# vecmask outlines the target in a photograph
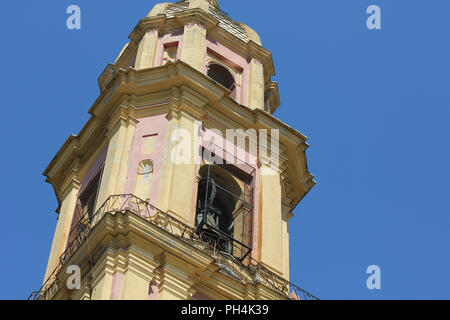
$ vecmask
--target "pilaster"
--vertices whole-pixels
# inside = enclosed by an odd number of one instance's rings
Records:
[[[195,290],[193,290],[194,280],[190,279],[189,274],[195,270],[195,266],[191,266],[181,259],[171,254],[166,253],[164,256],[164,264],[158,269],[159,275],[159,300],[190,300],[195,292]]]
[[[193,220],[193,213],[195,204],[194,196],[196,181],[196,162],[198,150],[198,143],[197,139],[198,131],[198,118],[183,108],[188,108],[186,96],[188,92],[182,92],[180,98],[180,102],[173,103],[167,117],[169,121],[169,128],[167,146],[164,157],[164,163],[157,200],[157,206],[161,209],[190,225]],[[195,100],[192,96],[190,101]],[[201,103],[199,99],[197,102]]]
[[[158,42],[158,30],[154,29],[146,32],[143,37],[139,45],[136,58],[135,69],[139,70],[154,67],[154,63],[156,54],[156,50]]]
[[[281,226],[282,248],[282,270],[283,274],[282,275],[284,279],[289,280],[290,275],[289,254],[289,221],[292,216],[291,212],[293,208],[283,203],[282,206],[282,215]]]
[[[63,253],[65,251],[75,210],[78,192],[81,184],[76,180],[72,180],[72,181],[63,193],[61,197],[62,201],[58,220],[53,240],[44,280],[45,282],[55,269],[59,263],[59,258]]]
[[[189,3],[189,9],[198,8],[199,8],[205,11],[205,12],[209,12],[209,8],[210,4],[208,0],[190,0]]]
[[[125,189],[130,153],[134,133],[137,121],[134,117],[129,114],[125,109],[119,112],[118,119],[112,127],[109,133],[110,140],[100,187],[97,199],[96,211],[110,195],[123,194]]]
[[[184,25],[184,31],[182,48],[181,55],[181,60],[192,66],[194,68],[201,72],[203,71],[203,65],[205,57],[206,51],[206,29],[202,25],[198,23],[191,22]]]
[[[264,70],[263,64],[258,60],[252,57],[249,66],[249,72],[250,76],[249,85],[249,102],[248,104],[250,108],[255,109],[259,109],[264,110],[264,91],[265,87]]]
[[[261,212],[261,221],[260,228],[261,232],[260,239],[260,255],[261,263],[281,275],[283,266],[282,225],[281,191],[280,173],[274,170],[270,166],[263,164],[260,169],[260,198],[261,204],[260,208]]]

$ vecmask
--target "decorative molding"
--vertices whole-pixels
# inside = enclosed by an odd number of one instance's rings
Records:
[[[214,115],[214,119],[221,119],[226,127],[249,129],[280,129],[280,143],[285,146],[286,150],[296,150],[296,152],[289,151],[287,156],[292,173],[297,172],[293,176],[296,181],[301,179],[294,163],[295,158],[306,165],[306,158],[304,154],[307,145],[305,136],[266,112],[258,109],[254,110],[239,104],[229,97],[227,90],[213,81],[207,76],[180,60],[174,63],[170,62],[161,67],[143,70],[119,70],[111,81],[115,86],[111,85],[102,92],[91,108],[92,117],[77,136],[73,135],[67,140],[47,168],[44,173],[57,191],[61,188],[61,177],[67,175],[67,170],[75,158],[79,158],[80,164],[84,163],[94,150],[92,146],[102,144],[110,135],[112,130],[119,122],[123,125],[135,125],[139,120],[139,116],[146,112],[150,112],[154,108],[158,114],[166,113],[169,120],[174,116],[179,117],[181,110],[195,119],[208,119],[208,114]],[[296,192],[295,198],[300,197],[312,187],[310,185],[300,188],[297,182],[291,183],[295,186]],[[153,103],[158,103],[158,107],[152,107]]]

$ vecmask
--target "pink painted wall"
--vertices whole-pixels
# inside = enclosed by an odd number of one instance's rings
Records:
[[[167,140],[168,128],[168,121],[164,114],[140,119],[138,124],[137,124],[133,139],[127,176],[124,193],[129,194],[134,192],[138,168],[139,163],[144,160],[151,159],[154,165],[153,170],[153,174],[151,188],[148,193],[148,197],[152,205],[156,205],[157,195],[162,169],[163,162]],[[154,150],[149,154],[143,154],[143,144],[145,136],[153,135],[158,134],[154,137],[155,141]]]
[[[157,284],[155,283],[157,282],[152,281],[149,285],[148,300],[158,300],[159,298],[159,289]]]
[[[207,38],[207,50],[210,54],[214,56],[220,60],[226,65],[230,66],[234,68],[242,71],[242,83],[241,87],[238,87],[236,99],[237,102],[243,105],[248,105],[249,78],[249,63],[246,58],[243,57],[216,41],[209,38]],[[204,73],[207,74],[207,63],[208,55],[205,55]]]
[[[240,86],[238,86],[236,93],[236,101],[243,105],[248,105],[249,93],[249,63],[245,57],[243,57],[220,43],[207,37],[206,42],[207,48],[207,52],[205,52],[205,59],[203,72],[207,74],[207,63],[208,55],[211,55],[223,62],[224,64],[232,67],[242,72],[242,82]],[[165,45],[177,43],[178,47],[177,56],[180,60],[183,42],[183,33],[170,33],[159,37],[156,52],[155,63],[155,67],[161,66],[163,62],[164,51]]]
[[[156,67],[163,65],[162,60],[163,58],[165,45],[170,44],[176,42],[178,43],[177,59],[180,59],[181,55],[181,51],[183,39],[183,35],[182,33],[176,34],[171,34],[166,34],[160,37],[159,37],[156,51],[155,66]]]
[[[123,274],[120,272],[116,272],[113,277],[112,282],[111,289],[110,300],[120,300],[123,283]]]

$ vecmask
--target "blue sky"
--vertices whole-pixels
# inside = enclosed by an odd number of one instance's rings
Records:
[[[310,170],[316,177],[317,185],[296,209],[291,224],[291,281],[323,299],[449,299],[450,241],[450,152],[449,148],[450,126],[450,28],[448,24],[450,1],[312,0],[245,1],[221,0],[221,8],[238,21],[246,23],[260,34],[264,46],[273,53],[282,104],[275,115],[310,138],[308,156]],[[4,171],[1,183],[3,228],[0,239],[3,244],[2,279],[0,299],[22,299],[41,285],[56,223],[56,200],[51,186],[45,183],[42,173],[54,155],[71,133],[78,133],[89,117],[87,112],[99,93],[97,79],[108,62],[113,62],[139,19],[145,16],[157,1],[4,1],[0,15],[2,75],[1,79],[3,123],[0,127],[3,151],[0,163]],[[66,8],[72,4],[80,5],[82,12],[82,30],[70,31],[66,28]],[[382,12],[382,30],[368,30],[366,8],[373,4],[379,5]],[[371,265],[381,266],[381,290],[368,291],[366,268]]]

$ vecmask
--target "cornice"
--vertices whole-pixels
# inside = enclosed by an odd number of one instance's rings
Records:
[[[269,101],[270,107],[270,112],[271,114],[275,113],[275,112],[281,104],[280,98],[278,85],[277,82],[273,82],[271,81],[270,83],[266,85],[266,91],[270,91]]]
[[[192,23],[198,24],[204,27],[207,31],[207,36],[216,40],[219,40],[222,44],[249,60],[255,59],[261,62],[264,67],[266,82],[270,81],[270,77],[276,75],[271,52],[255,42],[251,40],[246,42],[222,28],[218,27],[219,21],[210,14],[199,8],[194,8],[179,12],[174,13],[174,18],[167,19],[166,15],[161,15],[144,18],[143,17],[128,37],[132,40],[126,50],[115,64],[115,66],[123,65],[123,61],[127,60],[131,52],[135,52],[139,43],[146,32],[150,30],[157,30],[160,35],[167,31],[182,27]]]
[[[211,15],[203,10],[199,8],[189,9],[184,11],[175,13],[174,17],[175,21],[177,21],[181,24],[185,26],[191,23],[200,24],[208,31],[215,28],[219,25],[219,21]]]
[[[159,31],[163,26],[165,26],[167,19],[165,15],[159,15],[157,16],[142,18],[130,34],[129,39],[138,43],[140,42],[144,34],[149,30],[155,29]]]
[[[129,66],[129,62],[136,57],[138,49],[140,43],[140,39],[138,40],[132,39],[128,44],[127,48],[125,49],[115,62],[112,66],[113,72],[117,72],[117,70],[124,66]]]
[[[77,143],[78,139],[76,135],[73,134],[69,136],[69,137],[57,153],[53,158],[43,174],[44,176],[48,177],[52,174],[52,170],[54,170],[56,165],[56,163],[60,161],[60,159],[67,157],[69,152],[70,152],[70,147]]]
[[[266,79],[271,77],[271,76],[275,75],[275,70],[273,62],[272,53],[266,49],[259,45],[253,41],[250,40],[247,44],[247,46],[248,58],[252,59],[256,59],[261,62],[264,66],[265,77]]]
[[[72,163],[75,158],[79,158],[83,163],[94,149],[93,144],[97,146],[102,143],[111,129],[120,120],[138,122],[138,113],[142,113],[144,109],[152,108],[150,104],[144,102],[143,96],[152,97],[158,97],[158,112],[163,113],[171,108],[181,108],[198,119],[205,119],[209,109],[213,110],[219,118],[230,119],[229,125],[234,124],[236,128],[253,129],[280,129],[280,143],[290,150],[295,149],[303,153],[301,161],[307,161],[304,152],[308,146],[306,142],[307,138],[302,134],[266,112],[258,109],[253,110],[237,103],[229,96],[230,92],[210,79],[204,74],[180,60],[174,63],[170,62],[161,67],[141,70],[130,68],[126,70],[120,69],[114,76],[109,86],[100,95],[90,110],[92,116],[78,135],[72,135],[63,145],[44,172],[48,182],[52,183],[56,190],[60,190],[63,177],[67,175]]]
[[[129,96],[124,96],[124,98],[113,111],[113,112],[109,118],[109,120],[106,125],[108,132],[108,136],[115,131],[114,128],[118,128],[121,124],[127,126],[130,124],[135,126],[138,122],[135,111],[135,107],[131,105],[129,100]]]

